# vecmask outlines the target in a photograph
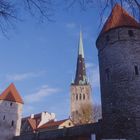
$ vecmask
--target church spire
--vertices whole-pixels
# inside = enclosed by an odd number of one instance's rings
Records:
[[[80,31],[79,46],[78,54],[77,63],[76,72],[74,84],[79,85],[80,85],[83,84],[81,85],[87,84],[86,71],[85,67],[84,52],[83,45],[82,32]]]

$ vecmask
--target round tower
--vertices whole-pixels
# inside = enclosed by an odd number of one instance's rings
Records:
[[[129,140],[137,140],[140,136],[140,24],[132,17],[120,6],[117,4],[113,9],[111,14],[105,24],[98,38],[96,43],[98,51],[99,63],[100,73],[101,95],[102,105],[103,127],[103,138],[112,138],[117,139],[121,138]]]
[[[0,134],[1,140],[12,140],[14,136],[16,136],[20,135],[21,120],[22,114],[23,101],[16,89],[14,85],[12,83],[0,96]]]

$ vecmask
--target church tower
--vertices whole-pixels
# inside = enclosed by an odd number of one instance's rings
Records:
[[[82,111],[86,105],[90,105],[91,107],[91,87],[87,80],[86,71],[84,56],[83,42],[82,37],[82,32],[80,32],[79,47],[78,53],[77,62],[76,72],[75,79],[71,85],[71,118],[75,124],[79,124],[82,123],[83,116],[83,112]],[[88,120],[88,124],[90,121],[91,120]],[[88,111],[87,113],[89,113]],[[89,110],[89,107],[88,108]]]

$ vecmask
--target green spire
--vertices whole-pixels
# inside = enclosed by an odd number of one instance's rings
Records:
[[[82,58],[84,58],[84,54],[83,43],[82,31],[80,31],[79,46],[79,50],[78,54],[82,56]]]

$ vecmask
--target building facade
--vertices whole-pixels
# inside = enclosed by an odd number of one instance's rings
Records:
[[[140,137],[140,78],[140,24],[121,7],[118,3],[113,9],[111,14],[105,24],[97,40],[97,45],[99,61],[100,74],[101,92],[102,105],[103,127],[103,138],[117,139],[121,138],[129,140],[138,140]]]
[[[42,112],[43,113],[34,114],[30,114],[32,115],[24,118],[22,118],[21,125],[21,134],[31,133],[31,132],[35,133],[37,130],[37,129],[50,121],[55,121],[55,115],[54,113]]]
[[[86,71],[84,55],[83,42],[82,36],[82,32],[80,32],[79,46],[77,62],[76,71],[75,79],[74,82],[71,83],[71,117],[72,121],[76,124],[78,124],[82,123],[83,119],[87,119],[86,113],[85,116],[84,115],[84,111],[88,108],[87,112],[85,112],[88,114],[88,118],[87,123],[91,121],[89,117],[89,114],[92,115],[91,94],[91,87],[88,81],[87,80]]]
[[[14,84],[11,84],[0,96],[0,139],[3,140],[12,140],[14,136],[16,136],[20,135],[20,131],[21,123],[22,113],[23,101],[15,87]]]

